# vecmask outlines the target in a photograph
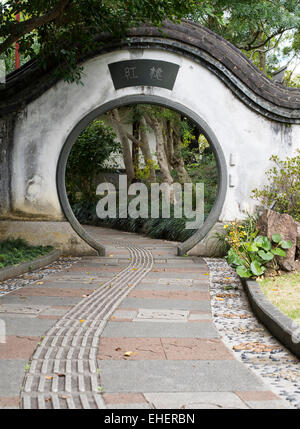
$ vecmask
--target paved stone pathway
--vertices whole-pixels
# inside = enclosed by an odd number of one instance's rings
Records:
[[[281,399],[266,386],[261,379],[235,358],[231,350],[224,344],[212,319],[209,289],[209,268],[203,259],[190,257],[176,257],[176,244],[159,240],[152,240],[139,235],[100,228],[87,227],[95,238],[100,237],[107,247],[107,257],[84,257],[62,272],[54,272],[41,280],[18,289],[0,298],[0,318],[6,325],[6,344],[0,344],[0,408],[131,408],[288,408],[289,404]]]

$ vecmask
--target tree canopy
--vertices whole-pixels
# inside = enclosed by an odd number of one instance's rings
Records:
[[[196,2],[191,0],[77,0],[8,0],[2,2],[0,12],[0,54],[5,53],[9,55],[17,40],[20,47],[20,53],[26,58],[34,58],[38,52],[41,63],[45,64],[50,58],[55,61],[58,71],[68,80],[78,79],[78,71],[76,64],[79,58],[95,46],[94,37],[96,33],[105,32],[119,38],[125,35],[127,29],[145,22],[151,22],[157,26],[165,19],[179,19],[193,12]],[[21,22],[16,21],[17,13],[21,13]]]
[[[56,65],[56,73],[69,81],[80,80],[80,69],[77,65],[78,59],[92,48],[95,48],[94,34],[103,32],[119,38],[125,35],[128,28],[147,22],[159,26],[164,19],[175,20],[186,18],[198,22],[219,34],[240,49],[259,67],[266,73],[270,73],[281,65],[282,60],[287,62],[296,57],[300,58],[300,4],[298,0],[100,0],[0,0],[0,55],[4,55],[10,68],[14,45],[18,41],[23,62],[38,56],[41,65],[45,66],[50,60]],[[16,21],[17,13],[22,13],[20,22]]]
[[[219,34],[240,49],[258,66],[266,73],[270,72],[279,67],[281,58],[287,61],[296,56],[300,59],[300,4],[299,0],[204,0],[202,7],[204,11],[204,2],[207,8],[206,13],[198,13],[193,17],[199,20],[202,24]]]

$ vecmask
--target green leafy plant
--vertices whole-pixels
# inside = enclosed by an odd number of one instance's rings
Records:
[[[105,162],[110,158],[111,154],[119,154],[121,151],[121,144],[116,140],[116,135],[112,128],[108,126],[101,120],[95,120],[80,134],[69,155],[66,172],[66,187],[69,199],[71,204],[79,199],[82,200],[92,201],[96,199],[97,175],[103,170]],[[112,162],[112,167],[115,166]],[[77,197],[79,193],[80,198]]]
[[[300,150],[297,150],[298,155],[291,157],[287,157],[286,160],[280,160],[277,156],[273,155],[270,159],[275,165],[265,173],[268,179],[268,184],[262,189],[253,189],[251,197],[261,202],[265,206],[282,214],[286,213],[293,217],[296,221],[300,221]]]
[[[54,248],[50,246],[31,246],[25,241],[21,239],[8,239],[0,242],[0,269],[7,266],[19,264],[25,262],[30,261],[38,257],[47,254]]]
[[[286,250],[292,246],[291,240],[283,240],[281,234],[273,234],[271,240],[266,236],[258,235],[258,231],[251,232],[247,233],[242,225],[234,222],[229,225],[225,225],[229,230],[227,235],[228,243],[230,247],[226,257],[228,263],[235,268],[238,275],[244,278],[255,277],[259,277],[263,275],[267,267],[278,268],[276,260],[276,257],[286,257]]]

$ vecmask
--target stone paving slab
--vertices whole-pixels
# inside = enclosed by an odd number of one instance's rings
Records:
[[[201,391],[197,392],[190,392],[162,393],[158,392],[154,393],[144,393],[145,399],[157,409],[230,409],[247,409],[248,407],[239,397],[232,392],[206,392]]]
[[[141,290],[164,291],[168,291],[172,292],[177,291],[194,291],[207,292],[209,289],[208,284],[209,283],[205,282],[202,284],[186,283],[180,282],[182,283],[154,283],[147,280],[148,281],[143,281],[138,285],[137,290]]]
[[[8,303],[10,304],[0,304],[0,312],[1,318],[3,314],[18,314],[31,315],[35,315],[33,316],[40,314],[44,309],[45,311],[48,307],[45,305],[24,305],[19,304],[19,305]]]
[[[47,280],[44,282],[44,286],[53,289],[55,288],[60,289],[73,289],[71,290],[78,289],[82,289],[82,291],[86,291],[91,288],[93,288],[92,290],[101,285],[106,281],[107,281],[107,278],[104,279],[95,281],[96,280],[90,281],[79,282],[67,281],[60,281],[54,282]]]
[[[127,307],[134,308],[169,309],[185,310],[189,310],[210,311],[210,304],[208,300],[198,301],[174,299],[162,298],[158,299],[146,298],[125,298],[121,304],[120,303],[120,308]]]
[[[6,335],[29,336],[40,336],[44,335],[47,330],[54,325],[53,320],[41,319],[20,317],[16,317],[16,315],[10,316],[4,315],[0,318],[5,322],[6,330]]]
[[[56,306],[68,306],[76,304],[82,300],[82,297],[61,297],[35,296],[23,297],[9,294],[1,297],[1,302],[4,304],[14,304],[21,305],[22,303],[25,305],[35,305]]]
[[[239,390],[265,390],[264,384],[242,364],[236,360],[220,361],[156,361],[152,360],[142,361],[130,361],[99,360],[98,364],[101,371],[101,384],[105,393],[122,392],[188,392],[192,391],[221,392],[225,392]]]
[[[0,342],[0,359],[25,359],[29,360],[37,346],[37,345],[40,340],[40,336],[21,336],[13,335],[15,336],[7,335],[6,334],[5,343],[1,344]]]
[[[82,297],[82,295],[87,294],[93,293],[94,288],[89,287],[83,288],[85,287],[77,288],[53,288],[49,286],[39,287],[40,286],[30,287],[27,286],[19,290],[12,292],[11,296],[27,297],[29,296],[33,297],[34,296],[61,297],[65,298],[66,297]]]
[[[108,404],[107,407],[109,409],[150,409],[152,408],[149,404],[145,403],[138,403],[122,404],[118,404],[114,403],[116,404]]]
[[[203,300],[209,301],[210,297],[209,292],[191,291],[163,291],[140,290],[139,288],[135,288],[128,296],[130,298],[146,298],[157,299],[164,298],[180,300],[205,301]]]
[[[180,273],[175,271],[173,272],[162,272],[158,271],[160,272],[152,272],[148,274],[147,278],[150,279],[180,279],[184,281],[186,279],[207,279],[208,274],[203,272],[190,272],[192,273],[184,272],[180,272]]]
[[[160,310],[156,309],[139,309],[139,310],[136,316],[133,320],[134,321],[157,321],[182,322],[186,322],[188,319],[189,313],[188,311],[180,310],[170,310],[164,309]]]
[[[279,400],[259,401],[247,401],[246,404],[252,409],[285,409],[289,408],[291,409],[295,408],[286,403],[286,401],[283,401],[279,399]]]
[[[25,372],[25,365],[27,364],[27,360],[21,359],[17,360],[9,359],[0,359],[0,378],[1,376],[0,383],[0,397],[15,397],[19,396],[21,387]]]
[[[64,281],[81,282],[88,281],[92,278],[93,280],[97,280],[97,281],[103,278],[104,278],[108,280],[109,278],[113,278],[116,273],[112,272],[104,271],[94,272],[92,271],[88,273],[81,273],[83,274],[70,272],[70,273],[56,275],[52,277],[53,281],[59,281],[63,280]]]
[[[221,340],[215,339],[179,338],[174,339],[172,338],[101,338],[99,344],[97,358],[103,360],[126,360],[130,361],[141,360],[230,360],[234,359],[233,355],[224,345]]]
[[[174,338],[219,338],[219,334],[213,324],[209,322],[177,323],[166,322],[108,322],[102,334],[102,337],[133,337],[137,338],[144,337],[152,338],[161,337],[163,332],[163,337]]]
[[[19,409],[19,401],[20,401],[19,397],[0,397],[0,409]]]

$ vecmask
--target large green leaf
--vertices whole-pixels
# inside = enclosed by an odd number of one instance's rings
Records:
[[[247,278],[251,277],[252,274],[250,270],[249,270],[244,266],[238,266],[236,269],[236,271],[239,276],[243,278]]]
[[[226,255],[227,262],[231,265],[239,266],[244,264],[244,261],[237,255],[235,251],[231,248],[228,252],[227,257]]]
[[[279,244],[281,248],[286,249],[288,249],[292,247],[292,242],[289,240],[281,240]]]
[[[257,252],[258,250],[258,248],[256,244],[254,243],[250,243],[246,245],[246,247],[247,251],[252,252]]]
[[[286,252],[283,250],[279,248],[274,248],[276,249],[272,249],[271,252],[275,255],[281,256],[284,257],[286,256]]]
[[[265,252],[264,250],[260,250],[259,252],[258,250],[258,255],[265,261],[270,261],[274,258],[274,254],[270,252]]]
[[[258,246],[266,251],[271,250],[272,246],[270,240],[265,236],[257,236],[254,241],[256,244]]]
[[[255,276],[260,276],[264,273],[265,269],[265,267],[261,265],[258,261],[253,261],[250,266],[250,268],[252,272]]]
[[[272,237],[272,241],[276,243],[278,243],[282,240],[282,236],[279,234],[273,234]]]

